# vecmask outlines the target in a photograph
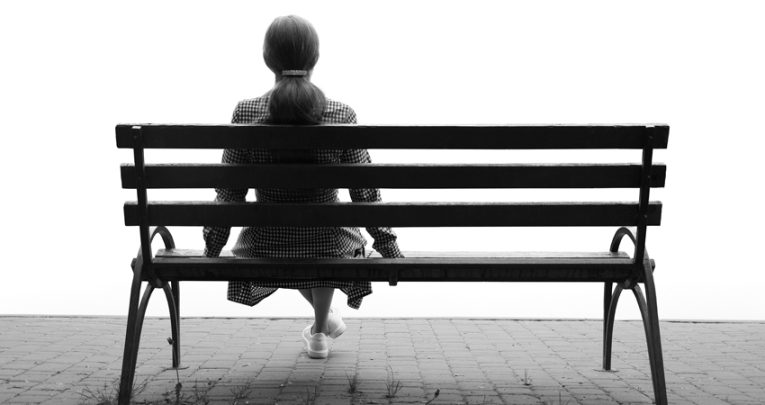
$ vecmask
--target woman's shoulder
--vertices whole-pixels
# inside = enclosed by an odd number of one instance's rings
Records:
[[[259,122],[267,120],[269,113],[269,100],[268,93],[262,96],[239,101],[235,109],[234,114],[233,122],[240,123],[244,123]],[[356,124],[356,112],[348,105],[339,101],[327,98],[323,114],[323,122],[328,123],[347,123]]]
[[[238,102],[234,112],[234,117],[232,121],[240,123],[257,122],[265,119],[268,115],[268,96],[261,96],[255,98],[245,99]]]
[[[356,123],[356,113],[351,107],[344,103],[327,98],[323,116],[323,122],[328,123]]]

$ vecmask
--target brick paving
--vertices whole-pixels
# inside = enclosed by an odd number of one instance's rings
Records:
[[[300,334],[308,319],[183,318],[181,341],[183,370],[173,371],[170,367],[169,320],[149,317],[144,325],[136,378],[142,389],[135,397],[136,403],[176,403],[175,386],[180,379],[182,403],[201,404],[425,404],[440,390],[432,404],[651,404],[653,396],[642,322],[620,321],[616,322],[611,373],[600,370],[602,322],[591,320],[428,319],[346,319],[348,331],[334,343],[329,359],[315,360],[306,356]],[[113,399],[121,367],[125,319],[117,317],[74,317],[0,316],[0,403],[97,404],[102,396]],[[661,322],[669,403],[674,404],[765,404],[765,322]],[[388,399],[388,386],[400,383],[400,390]]]

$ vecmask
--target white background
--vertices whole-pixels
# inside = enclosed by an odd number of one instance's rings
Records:
[[[651,196],[664,202],[663,225],[648,232],[648,250],[655,259],[660,314],[663,319],[764,319],[761,196],[764,78],[763,3],[738,1],[638,2],[586,1],[486,2],[403,1],[347,2],[183,2],[27,1],[0,4],[0,84],[2,259],[0,305],[1,314],[127,314],[130,262],[138,247],[138,231],[123,225],[122,203],[135,195],[119,186],[119,164],[132,161],[130,151],[116,149],[113,129],[116,123],[226,123],[238,100],[261,95],[272,86],[273,76],[261,61],[263,32],[275,16],[295,13],[312,21],[321,37],[321,57],[312,79],[331,97],[350,104],[363,124],[667,123],[672,126],[668,150],[656,152],[656,160],[668,164],[667,187]],[[380,282],[359,311],[345,310],[346,316],[461,316],[599,318],[602,313],[600,284],[402,284],[394,288]],[[577,231],[567,229],[397,230],[403,250],[606,250],[614,228]],[[229,316],[307,316],[312,313],[297,292],[284,289],[253,309],[225,301],[225,283],[184,283],[182,290],[182,315]],[[375,162],[639,161],[639,153],[522,154],[497,152],[411,153],[372,151]],[[563,200],[570,198],[637,200],[636,191],[592,192],[479,191],[467,193],[382,190],[385,201],[447,200]],[[148,158],[218,162],[219,150],[176,154],[155,153]],[[201,229],[173,229],[179,247],[202,248]],[[180,195],[155,192],[149,197],[213,199],[212,190]],[[639,317],[633,298],[625,294],[619,317]],[[150,306],[149,315],[167,314],[161,293]],[[346,297],[338,292],[335,304],[342,307]]]

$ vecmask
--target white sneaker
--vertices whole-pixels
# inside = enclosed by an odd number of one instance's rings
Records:
[[[328,326],[329,330],[328,337],[335,339],[344,333],[346,329],[346,324],[342,319],[338,310],[334,308],[330,308],[328,319]]]
[[[310,358],[319,359],[327,358],[329,352],[327,335],[321,332],[313,334],[311,332],[312,325],[308,325],[303,331],[302,335],[306,345],[306,349],[307,353]]]

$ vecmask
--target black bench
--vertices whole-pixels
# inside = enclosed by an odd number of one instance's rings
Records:
[[[139,227],[140,249],[132,264],[133,272],[119,399],[121,403],[128,403],[134,376],[142,323],[152,290],[162,288],[170,310],[173,368],[180,365],[179,281],[199,281],[324,279],[384,281],[394,285],[399,281],[604,282],[603,368],[610,371],[612,334],[617,301],[623,289],[634,291],[644,323],[656,404],[667,403],[655,289],[652,275],[654,264],[645,251],[647,226],[660,225],[662,203],[649,201],[650,188],[664,186],[666,166],[652,163],[653,150],[667,147],[669,127],[664,125],[598,126],[525,126],[445,127],[371,126],[159,125],[117,125],[117,147],[133,149],[134,163],[121,166],[122,188],[137,189],[137,201],[124,204],[125,224]],[[477,253],[467,256],[438,253],[406,254],[406,259],[247,259],[231,257],[205,258],[200,251],[177,250],[167,226],[209,226],[361,226],[420,227],[618,227],[608,251],[593,253]],[[280,164],[264,165],[183,164],[144,164],[144,149],[245,148],[294,149],[296,145],[309,149],[633,149],[642,151],[641,164],[497,164],[459,165],[385,164],[343,165]],[[147,189],[212,188],[218,187],[345,188],[461,189],[496,188],[639,188],[635,202],[514,203],[346,203],[310,204],[220,203],[209,201],[147,201]],[[625,235],[635,243],[632,256],[618,250]],[[166,247],[153,255],[150,244],[158,234]],[[141,298],[142,282],[148,283]],[[633,234],[626,226],[637,227]]]

